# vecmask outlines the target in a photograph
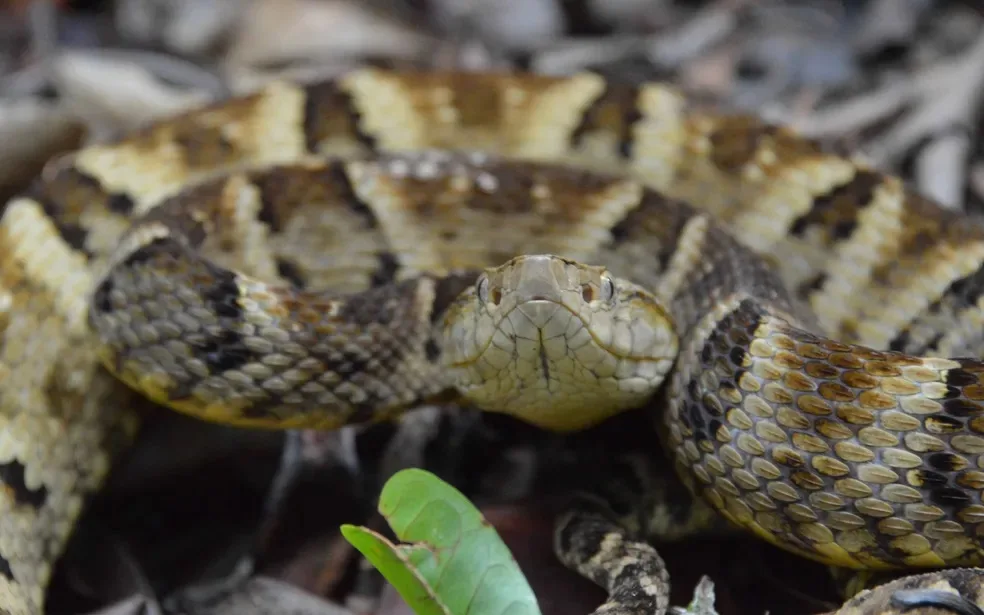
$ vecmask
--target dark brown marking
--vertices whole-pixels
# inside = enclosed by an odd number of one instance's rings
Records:
[[[736,346],[731,349],[729,353],[729,357],[733,365],[737,367],[743,367],[746,356],[746,351],[741,347]]]
[[[306,287],[306,281],[304,276],[299,267],[294,263],[286,259],[278,258],[276,262],[278,273],[280,276],[290,282],[295,289],[302,289]]]
[[[241,334],[232,330],[224,329],[218,336],[201,339],[190,339],[189,343],[194,350],[194,355],[205,363],[213,373],[221,373],[241,367],[258,359],[258,355],[243,344]]]
[[[43,181],[37,180],[25,194],[39,201],[52,219],[67,218],[75,218],[94,203],[107,203],[110,196],[97,179],[75,167],[63,167],[54,176]]]
[[[628,218],[625,218],[610,229],[611,238],[614,244],[620,244],[630,237],[631,226],[628,222]]]
[[[114,204],[120,206],[117,202],[121,196],[108,193],[97,179],[73,167],[65,167],[57,171],[54,176],[43,181],[38,180],[25,191],[25,196],[38,202],[54,224],[67,244],[91,257],[92,253],[84,248],[88,232],[80,218],[85,211],[93,211],[100,203],[108,211],[113,211]]]
[[[947,484],[947,479],[944,475],[934,471],[926,470],[915,470],[911,472],[914,479],[914,484],[917,484],[929,486],[941,486]]]
[[[671,201],[655,192],[647,191],[638,205],[610,229],[613,246],[635,238],[646,237],[647,243],[655,247],[655,257],[660,271],[665,271],[673,255],[677,250],[685,226],[695,213],[687,209],[677,202]]]
[[[796,296],[800,298],[805,298],[811,295],[812,293],[821,289],[829,276],[825,273],[819,273],[811,278],[807,279],[798,286],[796,290]]]
[[[67,244],[74,249],[85,251],[85,244],[89,233],[86,229],[79,225],[70,223],[60,223],[56,221],[55,224],[60,234]]]
[[[764,123],[759,117],[749,116],[736,116],[723,123],[708,135],[711,146],[710,160],[716,167],[727,173],[736,173],[752,160],[764,139],[774,136],[779,129],[775,126]]]
[[[604,92],[583,113],[579,124],[571,134],[571,145],[578,149],[588,133],[603,132],[614,135],[618,142],[618,154],[625,158],[631,157],[634,141],[633,128],[642,117],[638,107],[639,87],[633,84],[608,82]]]
[[[124,193],[113,193],[109,195],[107,204],[109,211],[123,215],[130,215],[135,207],[135,204],[132,198],[128,195]]]
[[[708,136],[711,143],[710,159],[722,172],[733,175],[739,172],[746,165],[752,163],[764,144],[768,143],[777,160],[784,165],[794,164],[800,159],[814,157],[824,152],[823,145],[816,141],[805,138],[786,127],[765,122],[758,116],[751,114],[726,117],[719,117],[716,127]],[[763,168],[769,172],[770,168],[767,163]]]
[[[94,292],[92,298],[92,304],[100,313],[106,313],[112,310],[112,305],[110,300],[110,296],[114,288],[114,282],[110,277],[106,277],[99,285]],[[91,326],[93,316],[90,312],[88,320]]]
[[[446,310],[457,298],[463,292],[475,283],[479,275],[479,271],[463,271],[453,273],[445,277],[437,278],[435,286],[435,295],[431,310],[431,323],[436,323],[443,315]]]
[[[322,146],[329,139],[339,137],[347,137],[361,144],[369,151],[376,151],[376,139],[362,129],[360,115],[355,107],[351,96],[340,88],[336,81],[325,81],[305,86],[305,94],[303,126],[307,151],[318,154]]]
[[[344,163],[337,161],[328,161],[324,166],[314,167],[287,165],[254,172],[249,179],[259,189],[261,207],[257,218],[275,233],[280,232],[295,210],[307,204],[317,204],[333,208],[347,207],[364,221],[366,229],[378,228],[378,222],[372,210],[357,197],[345,172]]]
[[[412,322],[414,317],[413,302],[418,286],[423,279],[419,277],[395,283],[376,287],[352,295],[342,303],[339,313],[339,318],[361,327],[376,324],[388,325],[401,318],[407,318]]]
[[[963,362],[971,366],[977,367],[978,371],[972,371],[961,368],[952,369],[947,371],[945,383],[957,387],[965,387],[979,383],[980,374],[984,372],[981,371],[977,361],[971,360],[956,360],[959,362]]]
[[[243,319],[243,308],[238,304],[239,294],[239,289],[236,283],[236,274],[230,271],[217,268],[213,268],[214,283],[202,292],[202,296],[207,305],[220,316],[237,322]]]
[[[962,490],[950,487],[941,487],[930,490],[929,495],[932,502],[940,506],[953,507],[963,507],[971,504],[971,498],[967,493]]]
[[[922,348],[916,349],[910,349],[910,354],[923,355],[936,351],[945,334],[942,330],[935,334],[926,342]]]
[[[441,350],[437,342],[433,338],[429,338],[425,345],[425,356],[429,361],[434,362],[439,358],[441,354]]]
[[[966,461],[960,457],[951,453],[941,452],[930,454],[927,458],[929,466],[935,470],[945,472],[954,471],[965,467]]]
[[[701,360],[705,365],[709,363],[713,356],[713,346],[709,343],[705,343],[701,350],[700,356]]]
[[[905,351],[911,341],[911,332],[908,327],[899,331],[897,335],[888,343],[888,350],[897,352],[901,352]]]
[[[709,424],[709,430],[710,434],[714,435],[718,434],[721,429],[724,428],[724,423],[718,419],[712,419]]]
[[[282,230],[283,226],[282,216],[278,214],[278,209],[274,204],[274,199],[278,196],[275,191],[267,189],[266,182],[257,181],[257,185],[260,189],[260,210],[257,217],[260,222],[267,225],[272,233],[278,233]]]
[[[954,399],[943,402],[944,411],[948,414],[955,417],[969,417],[979,415],[984,411],[984,406],[964,399]]]
[[[224,164],[232,163],[239,155],[234,145],[225,135],[221,127],[203,125],[199,122],[190,120],[175,124],[172,137],[173,141],[181,146],[181,150],[186,164],[189,168],[205,170],[218,167]]]
[[[180,244],[171,236],[158,237],[146,244],[138,248],[128,255],[122,262],[122,266],[127,267],[131,267],[145,263],[154,259],[161,255],[173,250],[176,246],[180,249]]]
[[[815,199],[810,210],[795,220],[789,232],[795,237],[803,237],[809,227],[817,225],[830,230],[831,239],[842,240],[850,237],[857,225],[857,218],[861,211],[870,204],[874,191],[881,183],[883,178],[880,174],[869,171],[858,171],[851,180],[835,188],[826,194]]]
[[[964,428],[964,422],[958,419],[952,417],[941,415],[931,416],[926,418],[924,423],[926,430],[932,433],[952,433]]]
[[[972,273],[951,283],[948,288],[943,292],[944,296],[954,296],[957,300],[959,306],[971,306],[976,305],[978,300],[984,293],[984,262],[982,265]]]
[[[962,396],[962,392],[960,388],[951,385],[947,385],[945,392],[942,399],[946,400],[950,400],[959,398]]]
[[[19,461],[15,459],[0,465],[0,481],[2,481],[3,487],[18,505],[25,505],[36,510],[41,508],[46,502],[48,495],[47,489],[43,486],[36,490],[28,488],[25,482],[25,466]]]
[[[984,264],[970,274],[954,281],[942,293],[939,299],[935,300],[924,310],[923,314],[899,332],[889,345],[890,349],[897,350],[919,355],[934,353],[937,349],[946,332],[938,331],[926,342],[920,346],[910,347],[911,337],[910,329],[930,315],[938,317],[945,311],[953,318],[962,310],[976,305],[981,296],[984,295]]]
[[[179,235],[185,239],[190,247],[197,248],[204,242],[208,234],[204,224],[199,216],[191,216],[191,212],[203,213],[215,223],[226,180],[208,182],[177,194],[151,210],[139,220],[139,224],[144,225],[157,223],[170,229],[175,236]]]
[[[706,426],[705,420],[698,403],[688,403],[687,406],[692,427],[698,437],[706,440],[707,435],[703,433]]]
[[[399,260],[395,254],[388,252],[382,252],[376,257],[379,262],[377,267],[373,272],[371,276],[370,282],[373,287],[380,286],[393,282],[400,268]]]
[[[331,164],[329,169],[330,179],[333,183],[341,192],[341,197],[350,210],[352,211],[364,220],[367,229],[374,229],[380,226],[375,214],[370,207],[357,196],[351,183],[348,173],[346,173],[344,165],[340,163]]]

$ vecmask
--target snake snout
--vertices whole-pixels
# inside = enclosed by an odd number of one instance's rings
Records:
[[[558,310],[563,310],[564,308],[554,301],[543,299],[534,298],[517,306],[517,310],[527,319],[531,325],[542,332],[543,330],[554,317]]]
[[[457,387],[464,397],[484,410],[505,412],[552,430],[581,429],[627,409],[639,406],[655,392],[670,368],[677,351],[677,338],[669,315],[654,296],[627,281],[614,279],[605,268],[585,265],[557,256],[528,254],[486,271],[477,283],[470,300],[463,300],[445,320],[445,364],[453,375]]]

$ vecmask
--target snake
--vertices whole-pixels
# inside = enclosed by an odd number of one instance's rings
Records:
[[[165,118],[113,140],[52,158],[32,184],[5,204],[0,228],[0,613],[42,614],[47,583],[82,510],[139,428],[141,411],[156,404],[208,421],[260,429],[324,429],[389,420],[425,403],[452,401],[506,414],[554,432],[582,431],[624,411],[649,411],[669,462],[692,493],[732,524],[799,556],[850,569],[924,572],[903,591],[878,589],[843,612],[886,615],[925,605],[972,613],[979,596],[980,535],[984,530],[984,339],[984,225],[974,217],[941,207],[892,174],[756,116],[699,107],[669,83],[617,83],[592,73],[558,76],[518,73],[416,72],[363,68],[321,82],[281,82]],[[599,582],[635,568],[618,536],[589,532],[573,543],[595,549],[564,560]]]

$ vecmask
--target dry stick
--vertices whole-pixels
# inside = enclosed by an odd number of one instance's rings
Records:
[[[980,102],[984,87],[984,34],[975,41],[968,51],[948,68],[948,78],[939,90],[924,90],[924,105],[908,124],[923,124],[924,130],[920,135],[912,135],[907,143],[895,132],[903,133],[904,125],[881,139],[882,151],[897,156],[902,149],[908,147],[925,133],[955,126],[970,128],[974,114]],[[944,206],[954,209],[964,209],[963,200],[967,159],[970,149],[970,140],[966,133],[951,132],[923,150],[916,160],[914,173],[917,187],[928,196],[935,198]]]
[[[980,35],[964,54],[938,73],[938,86],[922,90],[923,103],[917,112],[902,124],[870,145],[868,149],[876,164],[894,163],[902,152],[910,147],[925,134],[956,126],[970,127],[974,113],[979,104],[984,86],[984,35]],[[945,136],[934,146],[925,148],[916,159],[915,170],[916,184],[923,193],[950,209],[963,209],[963,190],[966,179],[966,168],[969,140],[965,134],[954,133]]]
[[[921,192],[948,209],[961,210],[965,208],[964,200],[966,177],[966,165],[971,149],[970,136],[965,132],[955,132],[951,131],[938,137],[924,148],[917,156],[914,167],[914,180]],[[964,123],[971,110],[966,108],[955,121]],[[946,115],[941,114],[940,121],[942,124]]]
[[[807,115],[792,115],[777,108],[768,110],[768,118],[772,121],[788,124],[804,135],[816,138],[830,137],[856,131],[885,118],[903,107],[914,94],[913,80],[907,80],[903,83],[896,83],[872,93],[855,97],[834,107]]]
[[[611,62],[632,54],[642,54],[655,64],[667,68],[673,68],[694,57],[699,55],[731,34],[738,25],[737,11],[749,2],[749,0],[719,0],[718,2],[699,11],[685,23],[675,28],[672,34],[651,36],[621,35],[601,37],[590,39],[563,39],[549,49],[538,52],[531,66],[532,71],[550,74],[567,74],[593,63]]]
[[[531,72],[552,75],[564,75],[581,70],[588,65],[612,62],[637,52],[642,48],[643,40],[636,36],[614,36],[582,40],[572,39],[561,39],[551,49],[537,52],[530,63]]]
[[[748,0],[721,0],[700,10],[690,19],[679,27],[670,35],[651,38],[646,45],[647,56],[655,64],[667,67],[675,67],[699,55],[731,34],[738,27],[738,12],[749,4]]]
[[[897,162],[904,152],[927,134],[953,126],[969,126],[984,89],[984,35],[980,35],[966,51],[945,66],[936,65],[923,69],[903,83],[897,83],[810,117],[789,120],[799,131],[809,136],[817,137],[856,130],[885,117],[915,100],[919,101],[916,110],[897,126],[864,148],[863,155],[874,165],[883,167]],[[963,193],[969,144],[966,135],[952,134],[940,138],[938,143],[924,149],[916,160],[915,179],[919,190],[949,209],[963,208]]]

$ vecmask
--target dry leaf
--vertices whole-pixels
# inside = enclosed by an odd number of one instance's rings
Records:
[[[211,97],[202,90],[183,90],[164,84],[147,71],[133,63],[78,52],[60,54],[54,61],[52,68],[53,80],[67,107],[85,121],[91,132],[91,139],[99,140],[122,131],[131,130],[159,117],[173,114],[207,102]]]
[[[241,27],[236,33],[224,62],[227,71],[233,75],[247,72],[249,68],[259,68],[299,61],[313,64],[321,61],[338,62],[345,59],[375,56],[406,58],[421,57],[435,42],[430,38],[378,12],[374,12],[354,2],[339,0],[256,0],[242,17]]]
[[[26,185],[42,168],[45,162],[57,153],[76,148],[84,137],[84,128],[79,120],[59,105],[32,99],[26,99],[0,103],[0,196],[4,201]]]

